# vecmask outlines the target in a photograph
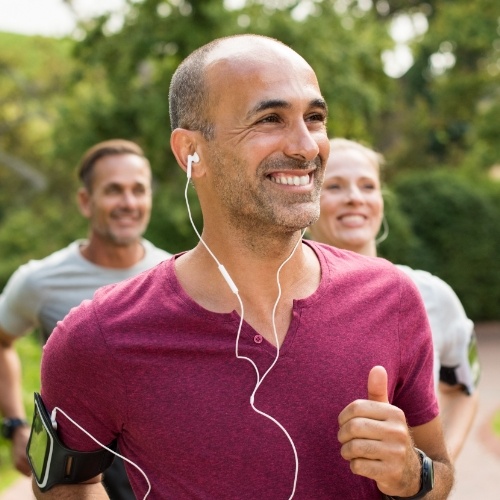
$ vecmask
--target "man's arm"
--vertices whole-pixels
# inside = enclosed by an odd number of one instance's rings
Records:
[[[447,499],[453,485],[454,471],[446,448],[440,416],[423,425],[411,428],[411,432],[415,446],[425,452],[434,461],[434,489],[425,497],[429,499]],[[418,476],[420,479],[420,464],[418,464]]]
[[[6,418],[20,418],[25,419],[26,415],[22,399],[21,366],[20,360],[13,344],[15,340],[0,328],[0,413]],[[14,431],[12,441],[12,453],[13,463],[18,471],[28,476],[32,473],[26,455],[26,447],[29,437],[29,426],[19,426]]]
[[[407,497],[415,495],[420,489],[421,469],[420,459],[415,451],[414,447],[421,449],[434,461],[434,473],[435,481],[433,490],[425,496],[430,500],[446,499],[453,485],[453,468],[450,462],[444,441],[440,418],[436,418],[426,424],[409,429],[403,411],[388,402],[387,391],[387,373],[383,367],[373,367],[368,378],[368,391],[369,399],[355,401],[347,406],[339,415],[339,440],[342,444],[341,451],[342,457],[349,461],[351,472],[373,479],[382,493],[390,496]]]
[[[34,478],[32,481],[32,488],[37,500],[50,500],[54,499],[61,500],[108,500],[109,498],[101,482],[102,476],[100,475],[84,483],[73,485],[59,485],[55,486],[43,494],[38,487]]]
[[[479,400],[477,391],[470,395],[465,393],[462,386],[450,386],[441,382],[439,385],[439,398],[440,410],[447,447],[452,463],[456,460],[464,444],[466,438],[469,432],[476,414]]]

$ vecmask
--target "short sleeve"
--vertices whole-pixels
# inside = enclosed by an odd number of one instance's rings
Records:
[[[413,282],[404,274],[400,272],[400,304],[398,329],[400,342],[400,380],[395,394],[396,398],[395,404],[404,410],[410,427],[421,425],[428,422],[437,416],[439,412],[438,405],[435,393],[433,363],[433,341],[425,308],[418,290]]]
[[[0,296],[0,326],[6,333],[15,337],[20,337],[28,331],[38,325],[37,315],[40,308],[41,300],[40,294],[30,277],[31,273],[31,267],[29,263],[22,266],[12,275]]]
[[[45,405],[50,412],[56,406],[103,444],[108,445],[117,437],[121,430],[124,416],[116,409],[118,400],[123,401],[123,394],[120,382],[123,378],[104,339],[91,301],[85,301],[78,307],[73,309],[63,321],[59,323],[44,347],[41,369],[41,393]],[[90,451],[99,447],[60,412],[58,412],[58,435],[67,447],[81,451]]]

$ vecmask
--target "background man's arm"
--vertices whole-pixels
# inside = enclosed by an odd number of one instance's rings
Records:
[[[25,419],[26,415],[22,399],[21,366],[20,360],[13,344],[15,340],[0,328],[0,412],[4,418],[21,418]],[[31,472],[26,455],[26,446],[29,438],[30,426],[20,426],[15,429],[12,441],[12,456],[14,465],[18,471],[28,476],[32,473]]]

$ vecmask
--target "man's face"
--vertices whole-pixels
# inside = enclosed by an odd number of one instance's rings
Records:
[[[305,228],[319,216],[319,199],[325,164],[329,151],[329,143],[326,132],[326,106],[320,92],[314,72],[304,60],[285,47],[264,45],[249,53],[245,51],[235,56],[217,58],[207,66],[207,81],[210,92],[210,121],[214,124],[215,137],[206,143],[208,154],[208,176],[211,182],[211,193],[205,198],[221,205],[223,214],[235,224],[260,231],[273,230],[280,228],[290,231]]]
[[[98,160],[94,166],[92,181],[92,193],[84,191],[81,196],[81,208],[83,213],[90,221],[91,231],[93,236],[119,246],[126,246],[136,243],[140,238],[146,229],[150,216],[152,201],[150,168],[145,158],[132,154],[119,154],[104,157]]]

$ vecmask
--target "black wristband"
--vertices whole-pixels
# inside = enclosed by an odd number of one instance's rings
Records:
[[[1,431],[1,435],[6,439],[12,440],[14,433],[15,429],[22,426],[28,426],[28,422],[24,419],[18,418],[4,418],[2,422]]]

